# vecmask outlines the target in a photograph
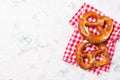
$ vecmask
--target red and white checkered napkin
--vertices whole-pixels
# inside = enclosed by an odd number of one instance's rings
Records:
[[[82,15],[86,12],[90,11],[94,11],[98,13],[100,15],[104,15],[104,14],[92,6],[91,6],[88,4],[84,3],[80,9],[78,11],[72,18],[69,23],[74,27],[74,31],[69,41],[65,51],[64,54],[63,59],[64,61],[72,64],[78,66],[77,61],[76,63],[76,58],[74,54],[75,51],[78,43],[84,40],[84,39],[80,33],[79,34],[78,27],[78,22]],[[108,49],[108,52],[110,56],[110,62],[109,64],[102,67],[94,68],[91,70],[87,70],[90,72],[94,73],[98,75],[100,75],[102,71],[105,71],[106,72],[110,70],[110,67],[112,59],[114,55],[115,44],[116,42],[120,37],[120,24],[114,20],[112,18],[114,28],[112,33],[108,40],[105,42],[104,42]],[[92,51],[97,49],[96,46],[95,47],[94,45],[89,47],[85,50],[88,51],[90,51],[88,50]],[[92,28],[90,28],[90,31],[94,32],[92,33],[97,33],[96,29]],[[99,56],[98,59],[101,59],[101,56]]]

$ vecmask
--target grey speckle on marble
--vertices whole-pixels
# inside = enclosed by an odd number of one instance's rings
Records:
[[[90,79],[91,80],[120,80],[120,54],[119,56],[120,48],[119,50],[120,45],[120,41],[119,39],[116,45],[115,53],[111,67],[111,68],[110,72],[105,73],[101,74],[103,75],[97,76],[91,73],[85,71],[68,63],[63,62],[62,59],[63,54],[69,39],[70,38],[73,31],[73,29],[68,23],[70,19],[81,6],[84,2],[89,3],[113,18],[117,21],[120,22],[120,9],[119,11],[120,5],[120,1],[118,0],[109,0],[109,2],[104,0],[103,1],[93,0],[0,0],[0,80],[86,80]]]

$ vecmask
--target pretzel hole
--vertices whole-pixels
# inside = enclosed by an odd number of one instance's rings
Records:
[[[98,53],[95,57],[96,61],[100,61],[103,60],[103,56],[102,53]]]
[[[91,16],[90,15],[87,19],[87,21],[92,22],[96,22],[97,20],[95,17]]]
[[[102,27],[104,30],[107,28],[107,24],[104,20],[104,23]]]
[[[98,48],[96,45],[91,44],[87,44],[85,48],[83,49],[83,53],[91,52],[99,49]]]
[[[83,62],[86,64],[88,64],[88,58],[87,57],[83,57]]]
[[[100,34],[95,26],[89,26],[85,25],[87,29],[87,30],[96,35],[99,35]]]

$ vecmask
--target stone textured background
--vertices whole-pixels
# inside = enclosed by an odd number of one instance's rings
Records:
[[[62,61],[62,57],[69,39],[70,38],[73,31],[73,29],[69,24],[68,22],[75,13],[81,6],[84,2],[90,4],[103,12],[117,21],[120,22],[120,0],[0,0],[0,80],[120,80],[120,75],[119,77],[120,71],[120,40],[117,42],[111,70],[109,73],[104,73],[100,76],[97,76],[91,73],[85,71],[81,69],[70,64],[66,63]]]

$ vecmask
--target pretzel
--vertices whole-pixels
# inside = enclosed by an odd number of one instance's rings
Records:
[[[101,43],[102,44],[96,44],[96,45],[98,48],[98,50],[92,51],[85,53],[84,54],[84,50],[83,52],[84,48],[86,48],[88,44],[92,44],[86,40],[83,41],[78,44],[75,54],[76,58],[76,60],[77,62],[80,67],[86,70],[86,69],[90,69],[94,67],[98,67],[103,66],[109,63],[109,57],[106,46],[105,45]],[[97,59],[96,61],[96,58],[100,53],[103,57],[103,59],[98,61]],[[88,59],[88,63],[85,63],[84,60],[86,57]]]
[[[85,39],[92,43],[97,44],[101,43],[107,40],[111,33],[113,29],[113,25],[112,21],[109,17],[105,16],[100,16],[96,13],[91,11],[89,12],[88,12],[84,14],[83,15],[79,21],[78,24],[78,29],[81,34],[82,34]],[[99,34],[97,34],[97,35],[88,30],[86,26],[93,27],[94,27],[98,30]],[[91,17],[96,19],[95,20],[94,22],[90,21],[87,20]],[[103,26],[104,28],[106,24],[106,28],[104,30]]]

